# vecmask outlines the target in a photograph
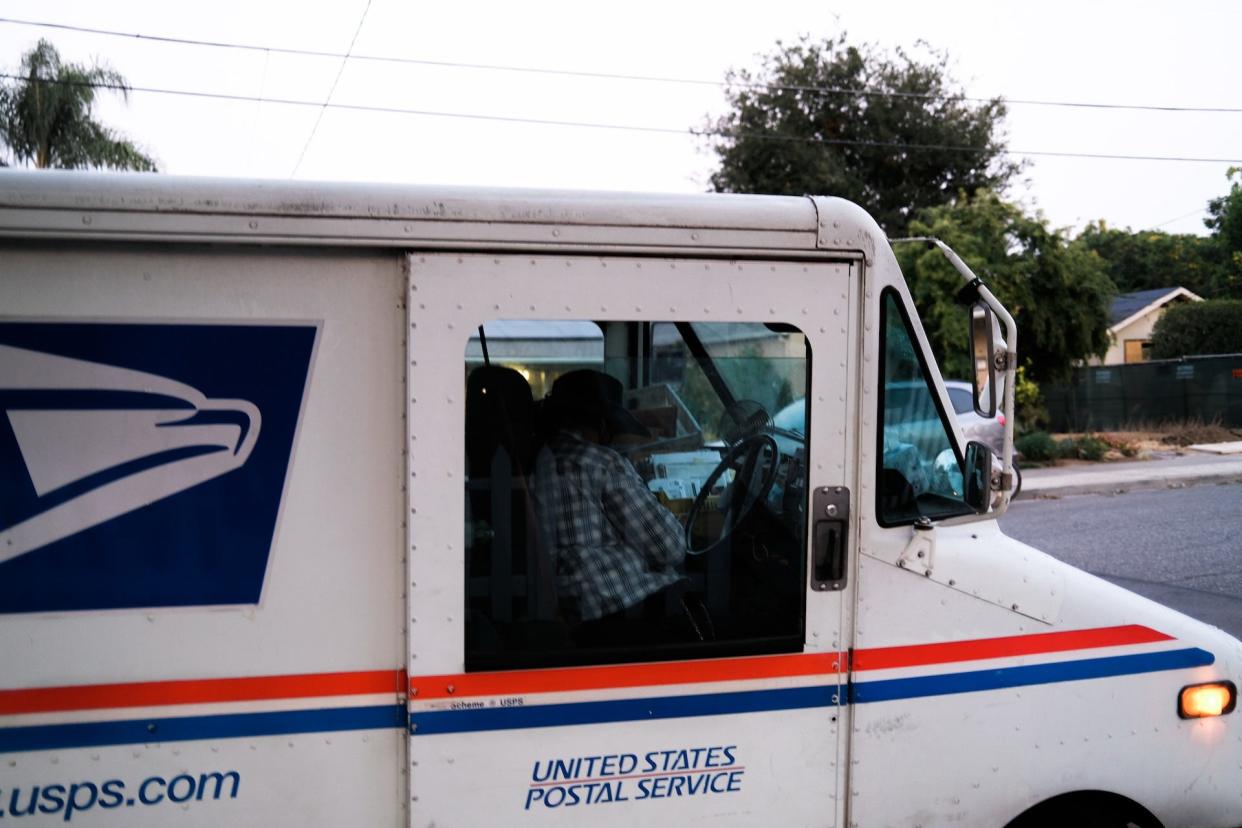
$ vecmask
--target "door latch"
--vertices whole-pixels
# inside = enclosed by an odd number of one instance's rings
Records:
[[[848,534],[850,515],[850,493],[847,487],[827,486],[814,489],[812,501],[813,528],[812,549],[811,588],[817,591],[843,590],[847,583],[847,564],[849,556]]]

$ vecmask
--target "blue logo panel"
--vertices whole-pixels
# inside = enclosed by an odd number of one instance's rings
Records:
[[[318,328],[314,325],[259,325],[0,322],[0,613],[256,603],[260,597]]]

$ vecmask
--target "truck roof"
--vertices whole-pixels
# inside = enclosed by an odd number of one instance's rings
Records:
[[[856,206],[841,199],[727,194],[662,194],[181,177],[146,173],[0,170],[0,236],[59,238],[122,237],[169,240],[390,246],[451,245],[467,247],[499,243],[538,245],[644,247],[772,248],[863,247],[859,244],[825,244],[827,235],[843,235],[863,217],[878,236],[878,227]]]

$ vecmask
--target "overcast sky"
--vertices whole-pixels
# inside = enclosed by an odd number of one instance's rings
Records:
[[[214,41],[344,53],[358,32],[352,53],[464,64],[483,64],[719,81],[730,67],[753,67],[778,41],[849,33],[851,40],[914,49],[920,39],[949,53],[953,75],[971,96],[1186,107],[1242,107],[1235,45],[1242,27],[1242,2],[976,2],[930,3],[925,0],[710,2],[630,0],[626,3],[369,0],[228,0],[194,4],[143,0],[1,0],[0,17]],[[515,123],[488,119],[335,110],[275,103],[274,98],[323,102],[336,82],[332,102],[466,115],[581,122],[688,130],[725,111],[719,86],[572,77],[470,68],[331,59],[153,42],[0,23],[0,62],[9,72],[40,36],[50,39],[69,61],[104,60],[137,87],[231,94],[268,101],[226,101],[135,91],[128,104],[105,99],[99,116],[145,146],[171,174],[593,189],[696,192],[705,190],[716,159],[702,139],[680,134]],[[1101,218],[1113,226],[1202,233],[1205,203],[1226,191],[1228,160],[1209,163],[1035,157],[1011,197],[1041,211],[1058,227]],[[1011,104],[1007,123],[1011,150],[1242,159],[1242,112],[1216,113],[1128,111]]]

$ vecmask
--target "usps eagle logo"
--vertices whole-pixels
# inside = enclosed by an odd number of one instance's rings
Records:
[[[255,603],[260,595],[317,333],[315,325],[155,325],[87,323],[0,323],[0,612]]]

